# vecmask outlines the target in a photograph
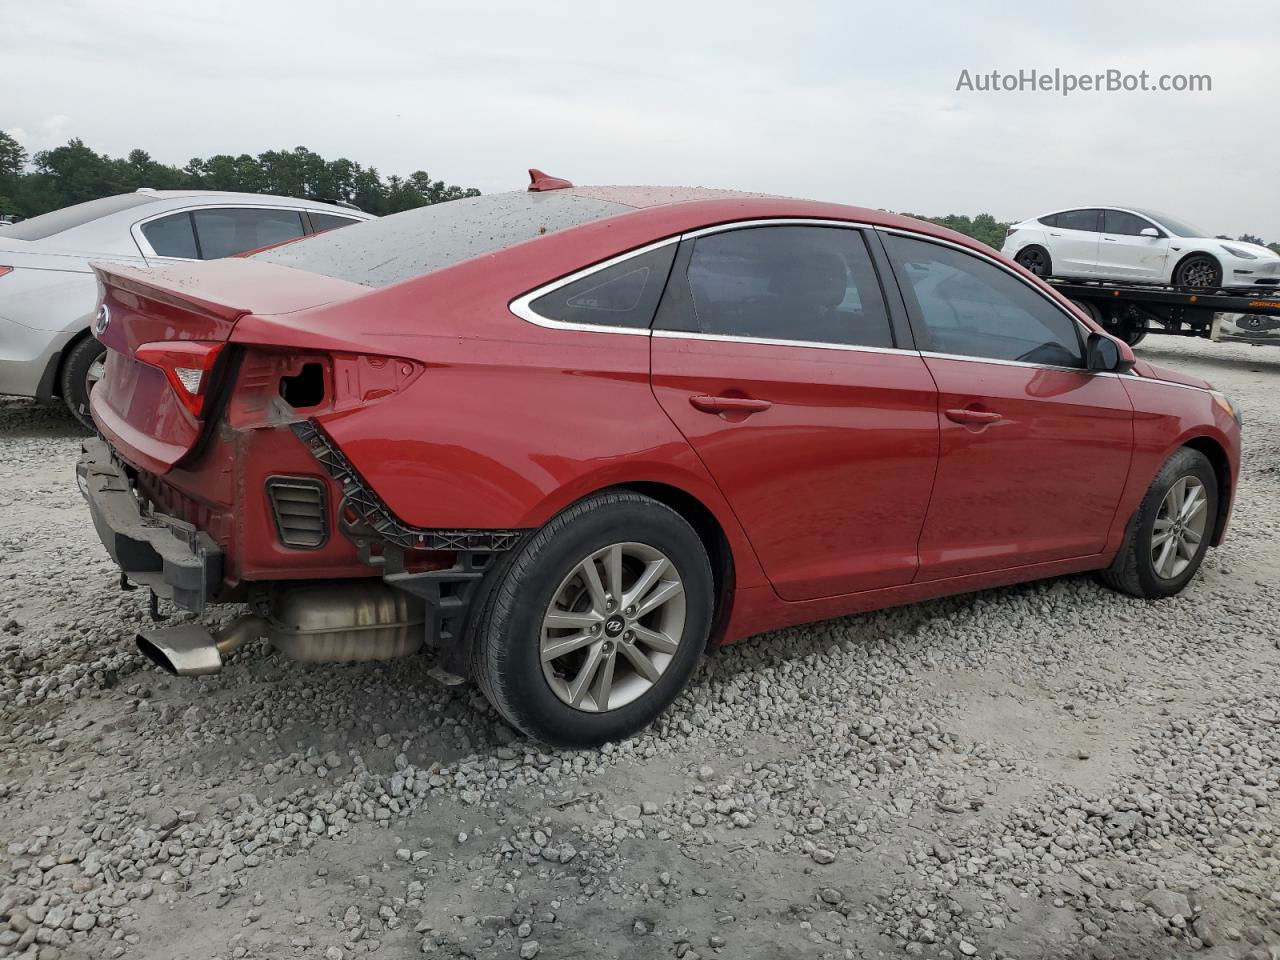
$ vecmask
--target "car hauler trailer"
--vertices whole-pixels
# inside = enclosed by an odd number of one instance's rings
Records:
[[[1203,290],[1146,283],[1098,280],[1047,278],[1047,282],[1078,305],[1106,329],[1134,346],[1151,333],[1206,338],[1216,341],[1242,342],[1258,345],[1280,345],[1280,287],[1258,287],[1241,290]]]

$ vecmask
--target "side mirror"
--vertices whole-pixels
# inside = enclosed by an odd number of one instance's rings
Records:
[[[1155,227],[1147,227],[1140,231],[1140,236],[1151,238],[1156,238],[1160,237],[1160,233]]]
[[[1087,354],[1087,366],[1090,371],[1123,373],[1132,368],[1136,359],[1128,345],[1106,334],[1093,332],[1088,335],[1086,350]]]

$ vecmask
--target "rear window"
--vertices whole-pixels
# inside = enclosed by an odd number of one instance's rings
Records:
[[[159,198],[146,194],[133,193],[107,197],[81,203],[34,217],[16,224],[0,226],[0,237],[30,241],[41,240],[108,215],[139,206],[154,202]]]
[[[535,237],[632,211],[632,207],[561,191],[534,193],[521,191],[459,199],[423,207],[310,237],[295,243],[256,254],[253,258],[373,287],[387,286],[505,248]]]

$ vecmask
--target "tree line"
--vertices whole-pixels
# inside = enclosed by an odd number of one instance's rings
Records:
[[[191,159],[183,168],[155,161],[147,151],[135,148],[125,158],[96,153],[80,139],[71,139],[66,145],[29,155],[13,137],[0,130],[0,214],[26,218],[77,203],[147,187],[158,189],[195,189],[260,193],[350,203],[369,213],[384,215],[456,198],[478,196],[481,191],[444,183],[419,170],[404,178],[393,174],[384,178],[378,170],[344,158],[328,160],[305,147],[236,156],[225,154]]]
[[[146,150],[136,149],[121,159],[94,152],[80,138],[30,157],[14,138],[0,130],[0,216],[30,217],[72,204],[147,187],[158,189],[199,189],[270,194],[351,203],[365,211],[381,216],[455,198],[477,196],[481,191],[434,180],[423,170],[403,178],[394,174],[384,178],[378,170],[343,158],[328,160],[305,147],[236,156],[225,154],[191,159],[183,168],[155,161]],[[954,214],[938,217],[905,214],[958,231],[998,250],[1002,247],[1009,224],[985,212],[972,217]],[[1237,240],[1262,244],[1260,237],[1244,233]],[[1265,244],[1280,254],[1280,243]]]

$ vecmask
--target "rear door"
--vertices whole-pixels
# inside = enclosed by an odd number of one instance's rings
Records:
[[[1101,210],[1090,208],[1062,212],[1053,216],[1053,225],[1047,229],[1054,275],[1088,276],[1094,274],[1097,267]]]
[[[1118,279],[1157,280],[1163,276],[1169,253],[1170,240],[1165,232],[1150,221],[1138,215],[1124,211],[1105,209],[1103,213],[1103,224],[1099,247],[1097,272],[1101,276]],[[1156,236],[1142,236],[1143,229],[1156,231]]]
[[[917,571],[916,547],[932,486],[938,452],[937,394],[925,363],[909,343],[899,304],[888,310],[878,275],[889,268],[860,230],[836,225],[788,224],[717,229],[682,242],[656,319],[652,345],[652,384],[660,404],[696,450],[732,506],[776,591],[786,600],[804,600],[908,583]]]
[[[887,231],[884,238],[908,309],[916,341],[939,389],[941,445],[938,473],[919,543],[921,582],[1097,554],[1104,546],[1128,472],[1133,440],[1133,415],[1129,398],[1117,375],[1086,371],[1081,324],[1049,296],[1002,265],[957,246]]]

